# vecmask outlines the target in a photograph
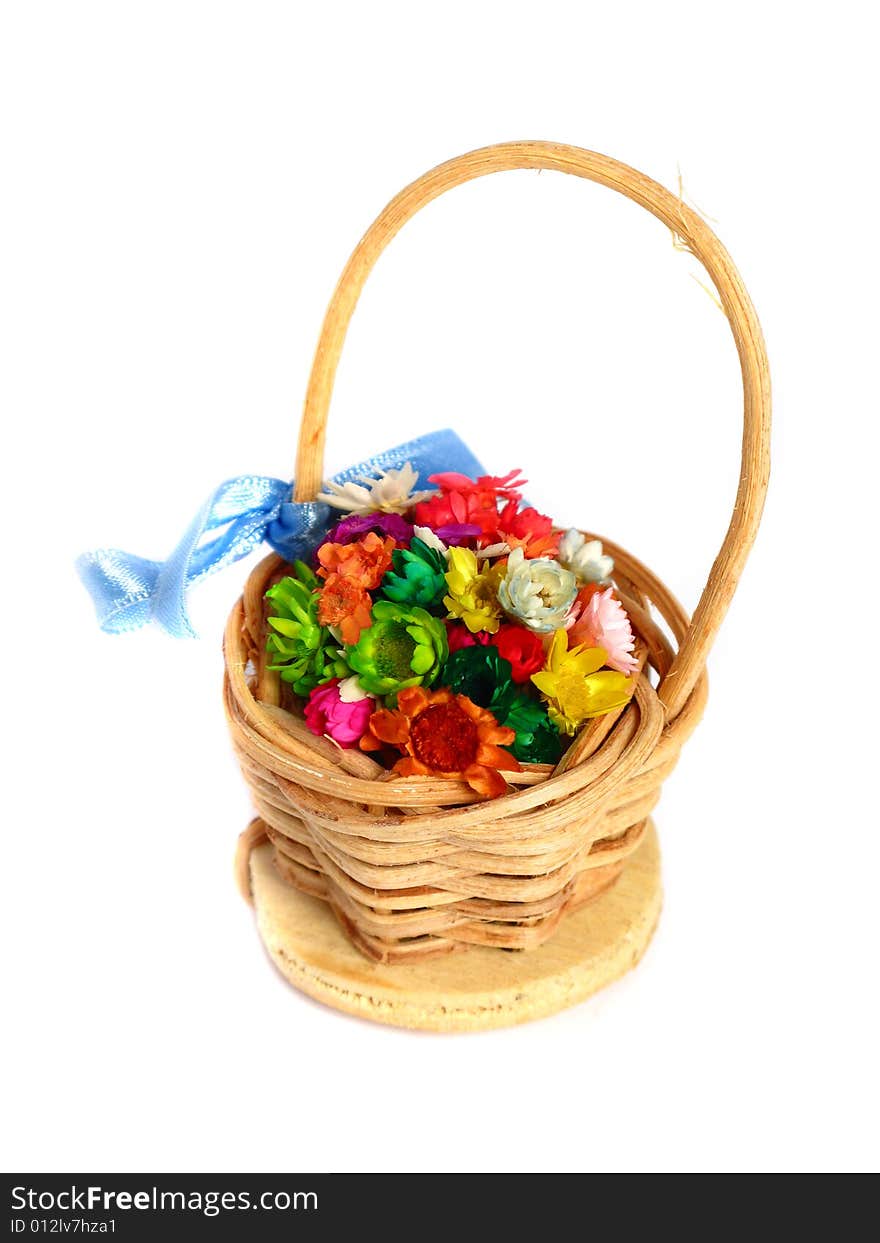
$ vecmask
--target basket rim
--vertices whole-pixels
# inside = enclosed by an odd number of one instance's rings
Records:
[[[481,800],[463,783],[443,778],[396,777],[370,760],[377,772],[369,779],[345,770],[347,752],[306,732],[305,727],[294,737],[278,723],[279,706],[259,699],[258,689],[249,685],[246,611],[262,601],[264,588],[271,575],[287,563],[274,553],[253,569],[244,592],[231,611],[224,640],[224,704],[241,762],[273,765],[277,778],[295,784],[315,821],[340,830],[337,802],[352,804],[346,811],[352,833],[381,825],[389,829],[405,825],[425,839],[442,832],[477,833],[482,841],[494,835],[485,813],[490,805],[496,833],[508,833],[511,819],[519,822],[564,799],[571,815],[590,815],[609,799],[620,784],[649,765],[666,739],[666,751],[677,750],[698,722],[707,696],[707,680],[704,672],[679,714],[671,720],[658,694],[643,671],[632,697],[607,737],[587,759],[555,774],[548,766],[528,766],[532,779],[489,801]],[[637,590],[662,616],[677,642],[686,631],[689,618],[682,607],[657,576],[618,545],[603,541],[613,556],[621,577],[637,583]],[[264,668],[260,672],[266,686],[277,692],[277,677]],[[408,813],[419,808],[427,809],[417,816]]]

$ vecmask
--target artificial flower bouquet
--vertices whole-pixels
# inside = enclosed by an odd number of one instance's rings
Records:
[[[311,566],[300,559],[268,591],[268,662],[302,705],[307,728],[345,748],[359,747],[401,775],[462,779],[483,799],[500,795],[509,789],[505,776],[527,764],[556,765],[585,722],[626,705],[638,670],[633,630],[613,583],[613,562],[597,540],[587,540],[578,530],[558,531],[550,518],[523,502],[520,472],[471,479],[456,473],[431,474],[429,490],[414,490],[420,478],[410,464],[358,482],[328,483],[317,499],[345,514],[316,546]]]

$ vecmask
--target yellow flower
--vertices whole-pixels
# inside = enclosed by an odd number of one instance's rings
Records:
[[[503,566],[481,570],[477,557],[472,550],[460,547],[452,547],[449,551],[449,569],[445,576],[450,594],[443,598],[451,618],[460,618],[472,634],[481,631],[495,633],[499,630],[501,610],[497,598],[498,585],[504,572]]]
[[[544,670],[530,678],[547,700],[548,715],[561,733],[573,735],[585,720],[605,714],[626,704],[632,694],[633,681],[620,673],[601,669],[606,662],[606,652],[600,648],[589,648],[579,645],[569,649],[567,631],[560,629],[554,633]]]

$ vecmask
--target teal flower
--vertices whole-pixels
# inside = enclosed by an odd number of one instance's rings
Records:
[[[345,648],[345,656],[351,668],[358,674],[360,685],[367,694],[378,696],[392,695],[403,689],[421,684],[427,686],[435,682],[448,654],[448,643],[444,624],[419,606],[407,607],[389,600],[379,600],[372,607],[372,625],[362,631],[358,643]]]
[[[282,680],[291,684],[298,695],[307,696],[314,687],[334,677],[346,677],[350,671],[339,651],[339,646],[329,630],[318,622],[317,613],[319,600],[318,579],[306,564],[298,560],[294,565],[294,575],[285,577],[267,591],[266,596],[270,602],[271,612],[266,621],[271,629],[266,646],[272,660],[269,668],[279,671]]]
[[[444,668],[441,683],[455,693],[465,695],[478,706],[489,709],[499,722],[503,723],[509,700],[514,696],[511,663],[502,657],[495,646],[472,645],[460,648],[450,655]]]
[[[520,762],[557,764],[562,752],[562,740],[557,730],[550,720],[543,704],[521,692],[509,697],[503,718],[499,718],[499,723],[515,731],[516,738],[508,748]]]
[[[411,542],[410,548],[396,548],[392,555],[393,569],[387,572],[382,582],[380,590],[385,597],[400,604],[416,605],[430,610],[441,604],[447,588],[445,576],[447,569],[446,559],[441,552],[430,547],[416,536]]]

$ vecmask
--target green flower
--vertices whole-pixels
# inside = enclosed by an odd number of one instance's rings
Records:
[[[294,564],[294,576],[286,576],[267,591],[266,596],[271,604],[271,613],[267,620],[272,631],[267,638],[267,651],[274,659],[269,668],[279,670],[282,681],[291,683],[296,693],[306,697],[315,686],[334,677],[345,677],[351,672],[339,652],[339,645],[327,628],[318,624],[317,613],[319,598],[317,577],[305,563],[297,560]]]
[[[392,556],[393,569],[387,572],[381,584],[382,595],[400,604],[417,605],[430,610],[442,603],[447,587],[445,576],[447,568],[446,560],[442,554],[415,536],[409,549],[396,548]]]
[[[508,706],[508,702],[514,695],[511,663],[502,657],[495,646],[474,644],[457,650],[449,657],[443,670],[442,683],[456,693],[465,695],[478,706],[489,709],[501,725]]]
[[[515,731],[516,737],[513,744],[508,748],[520,762],[556,764],[562,752],[562,739],[550,720],[543,704],[522,692],[512,695],[507,703],[504,717],[499,719],[499,723]]]
[[[513,729],[516,735],[514,742],[506,748],[521,762],[556,763],[561,755],[562,743],[558,732],[551,722],[543,704],[528,694],[517,690],[512,680],[512,666],[498,651],[494,645],[475,645],[459,649],[450,656],[443,670],[442,683],[456,693],[464,694],[476,704],[491,711],[500,725]]]
[[[406,607],[389,600],[379,600],[372,607],[373,625],[362,631],[358,643],[345,649],[346,659],[358,676],[363,691],[381,697],[418,684],[430,685],[435,681],[448,654],[446,631],[443,623],[418,606]]]

